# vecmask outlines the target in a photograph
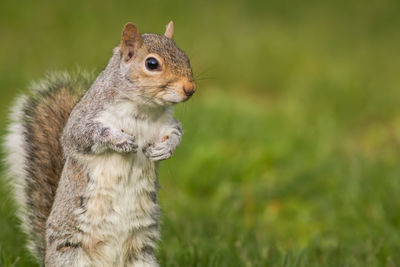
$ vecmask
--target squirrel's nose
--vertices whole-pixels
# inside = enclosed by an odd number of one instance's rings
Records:
[[[186,82],[183,86],[183,91],[187,97],[189,97],[193,95],[196,89],[196,86],[194,82]]]

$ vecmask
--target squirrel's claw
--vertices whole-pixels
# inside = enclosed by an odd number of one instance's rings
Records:
[[[117,144],[113,144],[111,145],[113,150],[114,150],[121,153],[127,153],[132,152],[136,153],[137,151],[138,146],[135,142],[135,140],[127,140]]]
[[[144,155],[153,161],[159,161],[167,159],[171,157],[173,153],[173,149],[169,143],[164,141],[163,143],[150,144],[144,147],[143,150]]]
[[[135,137],[132,136],[127,134],[120,131],[113,131],[111,135],[109,146],[112,150],[122,153],[127,153],[132,152],[136,153],[138,148]]]

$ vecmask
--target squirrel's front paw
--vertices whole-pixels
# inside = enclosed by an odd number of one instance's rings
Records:
[[[127,153],[132,152],[136,153],[137,151],[138,145],[137,145],[135,137],[132,136],[122,132],[123,131],[113,131],[111,136],[112,136],[110,141],[109,143],[109,147],[113,150],[122,153]]]
[[[153,161],[159,161],[167,159],[171,157],[174,149],[168,141],[164,141],[164,142],[152,144],[149,144],[143,148],[143,152],[146,157]]]

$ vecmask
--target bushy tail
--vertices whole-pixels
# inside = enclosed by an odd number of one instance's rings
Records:
[[[48,75],[42,82],[33,85],[29,94],[19,97],[11,112],[11,121],[4,142],[6,153],[6,163],[8,167],[8,179],[14,190],[15,198],[19,207],[18,217],[21,221],[23,229],[29,236],[29,248],[39,261],[43,263],[45,244],[45,225],[51,209],[59,180],[65,160],[64,159],[60,139],[64,127],[72,109],[90,84],[91,78],[86,74],[79,74],[72,76],[62,73]]]

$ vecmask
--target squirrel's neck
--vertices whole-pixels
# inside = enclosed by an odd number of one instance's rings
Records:
[[[106,90],[107,91],[118,90],[118,88],[122,89],[125,85],[123,79],[123,75],[120,68],[120,54],[118,49],[114,49],[113,54],[106,67],[99,75],[96,79],[89,90],[94,91],[102,91]]]

